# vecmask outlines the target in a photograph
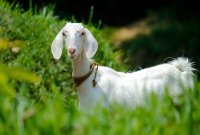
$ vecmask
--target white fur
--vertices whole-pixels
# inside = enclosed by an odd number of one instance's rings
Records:
[[[79,99],[79,108],[85,108],[89,106],[95,107],[99,101],[100,101],[103,106],[109,106],[111,103],[116,102],[127,105],[129,107],[133,107],[144,104],[145,100],[145,94],[151,94],[149,93],[154,92],[159,96],[164,93],[165,86],[168,88],[170,95],[174,96],[181,93],[183,88],[193,88],[193,75],[192,71],[195,70],[192,66],[192,63],[186,58],[181,57],[168,63],[159,65],[141,70],[136,72],[131,73],[127,73],[117,72],[110,68],[102,66],[99,66],[96,78],[97,84],[94,88],[92,82],[95,74],[96,66],[89,78],[85,81],[79,86],[77,88]],[[73,55],[68,52],[69,57],[72,59],[73,71],[73,75],[79,77],[85,75],[89,71],[90,59],[96,53],[97,49],[97,43],[95,39],[89,31],[82,26],[84,25],[77,23],[67,23],[65,27],[59,33],[55,39],[52,44],[52,51],[54,58],[59,59],[63,50],[61,49],[63,42],[63,38],[65,41],[67,50],[71,48],[77,49]],[[66,36],[60,38],[63,31]],[[85,32],[85,35],[80,35],[81,32]]]

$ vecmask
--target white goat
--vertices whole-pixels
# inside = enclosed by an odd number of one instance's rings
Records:
[[[93,81],[95,73],[97,67],[96,65],[91,75],[80,85],[77,88],[79,99],[79,105],[80,109],[89,106],[95,107],[100,100],[104,97],[101,103],[104,106],[108,106],[114,101],[120,104],[125,104],[129,107],[133,107],[145,103],[144,94],[154,92],[159,96],[164,92],[165,86],[168,88],[169,92],[172,96],[175,95],[180,94],[182,87],[187,88],[193,88],[193,72],[192,63],[186,58],[181,57],[168,63],[145,69],[135,72],[131,73],[127,73],[117,72],[110,68],[102,66],[98,67],[96,79],[97,85],[93,86]],[[63,40],[65,40],[66,48],[68,51],[68,56],[72,59],[73,72],[73,76],[79,77],[84,75],[88,73],[90,69],[90,58],[93,57],[97,50],[98,46],[97,42],[93,36],[88,29],[84,28],[81,23],[67,23],[65,27],[60,31],[54,40],[52,44],[51,49],[53,55],[55,59],[59,59],[61,55],[63,47]]]

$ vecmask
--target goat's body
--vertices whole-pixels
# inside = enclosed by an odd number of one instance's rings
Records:
[[[129,107],[134,107],[145,103],[145,95],[154,92],[159,96],[164,92],[165,87],[167,87],[169,91],[169,94],[173,96],[181,93],[183,88],[193,88],[193,72],[192,63],[190,63],[188,59],[184,58],[179,58],[175,60],[168,63],[145,69],[136,72],[130,73],[125,73],[117,72],[110,68],[101,66],[99,67],[96,78],[97,85],[93,88],[93,77],[94,79],[96,68],[90,76],[90,77],[77,87],[79,98],[79,108],[85,108],[89,106],[95,107],[99,101],[101,105],[105,106],[109,106],[112,102],[118,102],[119,104],[126,105]],[[68,52],[68,56],[72,59],[73,73],[74,76],[77,77],[83,76],[89,72],[90,64],[90,60],[95,54],[98,48],[98,44],[96,40],[90,32],[90,31],[83,27],[82,23],[67,23],[65,27],[60,31],[54,40],[51,46],[51,50],[54,58],[59,59],[62,53],[63,44],[63,40],[65,41]]]
[[[192,70],[194,70],[188,60],[183,58],[176,59],[172,62],[145,69],[135,72],[131,73],[127,73],[117,72],[112,69],[107,67],[99,66],[97,77],[96,76],[97,86],[95,87],[92,86],[92,81],[94,77],[95,69],[92,74],[82,85],[78,87],[79,101],[80,108],[84,108],[89,105],[90,106],[96,106],[99,100],[103,106],[109,106],[111,103],[116,102],[126,105],[129,107],[133,107],[144,104],[145,100],[145,94],[149,94],[153,92],[159,96],[163,94],[165,87],[167,87],[170,95],[175,96],[181,93],[183,88],[189,89],[193,87],[193,83]]]

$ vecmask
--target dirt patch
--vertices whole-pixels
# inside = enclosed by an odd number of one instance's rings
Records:
[[[151,15],[153,16],[150,16],[144,19],[140,20],[136,22],[134,22],[126,26],[120,28],[115,31],[111,36],[111,38],[113,38],[112,44],[117,45],[115,44],[120,44],[122,42],[126,40],[132,39],[133,38],[139,34],[150,34],[151,31],[156,25],[157,20],[156,22],[157,17],[155,15]]]

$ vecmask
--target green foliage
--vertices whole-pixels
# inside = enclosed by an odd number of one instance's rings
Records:
[[[24,88],[20,90],[15,99],[0,95],[0,134],[21,134],[19,135],[28,134],[57,134],[55,135],[64,134],[138,134],[161,134],[165,135],[172,134],[194,134],[198,135],[200,132],[200,126],[199,122],[200,118],[200,110],[199,106],[200,98],[200,84],[196,83],[195,87],[192,92],[191,90],[184,91],[183,95],[174,100],[170,97],[166,90],[166,95],[159,99],[153,94],[149,98],[145,106],[141,106],[134,109],[128,109],[114,104],[109,110],[102,108],[103,109],[98,108],[84,112],[78,110],[78,105],[75,101],[65,99],[65,95],[58,90],[55,86],[52,86],[53,91],[51,93],[44,91],[39,101],[29,99],[29,92]]]
[[[153,94],[149,97],[145,106],[141,106],[134,109],[130,109],[114,104],[110,109],[98,108],[84,112],[78,110],[77,95],[72,82],[71,75],[72,70],[70,61],[65,50],[60,60],[54,60],[50,50],[51,43],[60,29],[64,26],[64,20],[60,21],[53,14],[53,6],[43,8],[39,13],[34,10],[34,15],[32,8],[25,12],[20,8],[19,4],[14,5],[2,0],[0,0],[0,90],[0,134],[17,134],[21,135],[30,134],[57,134],[109,134],[166,134],[200,134],[200,109],[199,105],[200,101],[200,84],[196,81],[194,90],[185,90],[182,96],[174,100],[169,96],[166,89],[166,95],[159,99]],[[94,58],[100,65],[106,65],[118,70],[124,70],[124,66],[115,59],[122,52],[113,52],[110,46],[110,42],[106,40],[101,30],[97,29],[91,23],[85,26],[93,33],[99,44],[99,48],[97,53]],[[20,48],[20,51],[12,51],[16,47]]]
[[[60,60],[55,60],[51,53],[50,46],[53,40],[61,28],[65,26],[65,20],[59,21],[56,16],[53,16],[53,6],[44,7],[39,13],[35,10],[33,15],[33,9],[31,8],[27,11],[22,13],[19,4],[14,5],[14,4],[8,5],[10,4],[1,0],[1,4],[0,9],[1,12],[0,17],[0,28],[2,32],[0,34],[1,40],[0,48],[3,48],[5,46],[10,46],[6,48],[1,50],[0,60],[5,64],[9,66],[13,66],[32,71],[41,79],[40,83],[36,85],[27,85],[31,90],[35,92],[41,90],[50,91],[52,90],[51,85],[55,83],[56,86],[59,90],[68,92],[69,96],[73,96],[77,97],[77,95],[71,79],[72,68],[71,65],[72,65],[71,61],[68,57],[65,49]],[[125,70],[120,65],[117,59],[116,59],[120,52],[113,52],[110,46],[110,41],[106,41],[104,34],[100,30],[96,28],[90,23],[90,25],[85,25],[93,34],[98,41],[99,47],[98,52],[93,59],[101,65],[111,66],[117,70]],[[11,51],[13,47],[20,47],[21,49],[17,54]],[[21,84],[16,82],[15,80],[11,80],[12,84],[18,89]],[[22,42],[17,44],[16,41]]]

